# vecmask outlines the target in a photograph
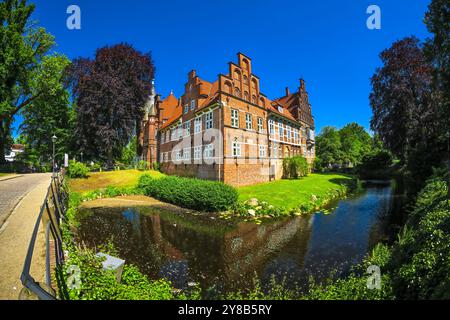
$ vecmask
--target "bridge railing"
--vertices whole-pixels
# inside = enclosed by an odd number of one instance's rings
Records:
[[[68,196],[63,183],[64,176],[59,173],[54,173],[44,201],[41,207],[32,235],[29,245],[20,279],[24,287],[18,299],[30,299],[53,300],[57,299],[57,290],[55,268],[61,267],[64,261],[63,242],[61,224],[64,219],[68,204]],[[41,233],[40,230],[44,230],[45,238],[45,280],[40,282],[35,279],[30,272],[33,268],[35,249],[36,245],[42,245]]]

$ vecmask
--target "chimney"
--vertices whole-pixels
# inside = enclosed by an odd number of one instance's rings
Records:
[[[305,90],[305,83],[304,79],[301,78],[300,81],[300,86],[299,91],[300,91],[304,92]]]
[[[285,88],[286,96],[288,96],[290,95],[289,87],[287,87]]]
[[[191,79],[195,78],[196,76],[196,72],[195,70],[191,70],[188,74],[188,78]]]

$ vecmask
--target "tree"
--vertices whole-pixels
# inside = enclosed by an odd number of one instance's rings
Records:
[[[70,83],[72,87],[73,96],[76,100],[77,108],[77,120],[75,132],[76,147],[85,154],[87,159],[98,159],[106,161],[110,165],[121,156],[122,149],[129,143],[133,134],[139,131],[139,124],[143,116],[143,108],[151,89],[151,81],[154,76],[154,68],[150,53],[143,54],[127,44],[120,44],[110,47],[105,47],[97,50],[94,60],[83,58],[75,60],[70,70]]]
[[[48,74],[47,83],[40,82],[40,86],[36,88],[36,69],[38,69],[42,59],[55,43],[53,37],[42,28],[38,28],[28,20],[34,10],[34,5],[28,5],[25,0],[6,0],[0,3],[0,164],[5,163],[5,150],[7,146],[7,142],[10,138],[10,127],[15,115],[48,90],[52,89],[54,82],[60,80],[57,75]]]
[[[52,147],[51,136],[56,135],[57,139],[55,145],[57,159],[69,151],[69,145],[71,141],[74,118],[74,114],[69,102],[69,93],[62,82],[56,82],[51,91],[47,91],[32,101],[28,107],[22,111],[23,121],[20,127],[23,135],[26,139],[26,155],[30,155],[28,161],[36,165],[46,162],[50,162],[52,158]],[[36,74],[34,87],[38,88],[44,85],[47,81],[47,75],[60,74],[61,76],[70,64],[70,62],[64,55],[51,55],[43,58],[40,66],[36,70]]]
[[[432,125],[430,116],[432,112],[431,103],[431,93],[432,67],[427,61],[417,38],[410,37],[396,42],[388,49],[383,51],[380,56],[383,66],[377,69],[371,80],[372,88],[370,99],[373,115],[371,122],[371,127],[390,151],[404,163],[406,163],[412,149],[420,143],[427,143],[426,132]]]
[[[425,47],[425,53],[430,62],[433,66],[433,106],[435,109],[435,124],[432,129],[433,136],[430,140],[433,142],[432,151],[435,158],[442,159],[446,155],[447,167],[450,172],[450,74],[450,2],[447,0],[433,0],[429,6],[428,11],[425,16],[425,23],[429,32],[434,36],[427,40]],[[448,188],[448,194],[450,198],[450,188]],[[450,173],[448,179],[450,186]]]
[[[321,165],[325,168],[328,168],[333,165],[342,165],[343,155],[341,149],[341,142],[339,132],[335,127],[327,126],[322,129],[320,134],[316,138],[316,150],[317,154],[321,161]]]
[[[341,150],[344,156],[346,162],[355,165],[359,164],[364,156],[370,152],[372,148],[372,137],[368,134],[364,128],[356,123],[350,123],[343,127],[339,132],[341,143]]]

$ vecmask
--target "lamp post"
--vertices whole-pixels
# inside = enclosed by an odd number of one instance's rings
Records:
[[[81,161],[83,164],[83,152],[80,153],[81,157]]]
[[[55,175],[55,163],[56,165],[55,160],[55,145],[57,138],[54,134],[51,139],[52,139],[53,147],[53,154],[52,158],[53,166],[52,164],[53,169],[52,172],[53,170],[53,175]]]

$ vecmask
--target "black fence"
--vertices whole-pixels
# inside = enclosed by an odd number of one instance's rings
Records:
[[[29,245],[22,273],[20,279],[24,287],[19,298],[24,299],[57,300],[57,290],[55,270],[63,265],[64,259],[63,244],[61,223],[65,217],[68,204],[68,194],[65,189],[63,182],[64,176],[59,173],[54,173],[44,201],[41,207],[32,235]],[[33,256],[39,235],[39,231],[43,226],[45,233],[45,282],[37,282],[30,273],[33,261]],[[43,240],[40,238],[38,242]]]

